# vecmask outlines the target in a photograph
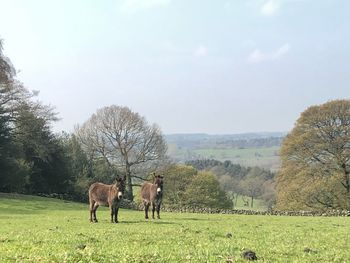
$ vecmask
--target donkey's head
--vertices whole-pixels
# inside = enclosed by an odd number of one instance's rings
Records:
[[[124,194],[125,188],[125,178],[126,180],[125,175],[123,178],[117,177],[116,180],[115,186],[117,190],[117,195],[118,199],[122,199]]]
[[[158,176],[154,176],[154,183],[157,187],[157,195],[159,195],[163,193],[163,176],[157,175]]]

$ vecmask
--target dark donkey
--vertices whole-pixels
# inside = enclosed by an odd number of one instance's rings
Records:
[[[155,176],[155,173],[154,175],[154,180],[153,184],[149,182],[146,182],[142,185],[141,190],[141,196],[145,209],[145,218],[148,219],[148,210],[151,204],[152,206],[152,217],[154,220],[154,215],[155,209],[157,212],[157,218],[160,219],[160,215],[159,215],[161,203],[162,203],[163,191],[163,176]]]
[[[113,218],[115,223],[118,223],[118,213],[120,202],[123,196],[125,187],[125,176],[123,179],[118,177],[116,180],[115,184],[109,185],[97,182],[91,185],[89,189],[90,216],[90,222],[98,222],[96,216],[96,212],[97,208],[101,205],[108,205],[110,209],[111,215],[111,221],[113,224]]]

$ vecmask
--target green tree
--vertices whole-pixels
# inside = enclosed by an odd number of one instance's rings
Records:
[[[67,159],[59,139],[51,132],[50,127],[51,122],[57,119],[53,109],[31,99],[38,93],[29,91],[16,78],[16,72],[11,62],[2,52],[2,42],[0,39],[0,172],[0,191],[6,191],[27,192],[36,193],[40,192],[44,193],[69,191],[69,183],[71,176],[67,165]]]
[[[19,158],[25,161],[30,168],[29,177],[26,187],[26,191],[29,193],[61,193],[68,192],[69,181],[71,176],[67,165],[68,161],[64,153],[64,149],[60,141],[50,130],[50,122],[46,119],[47,115],[42,116],[38,109],[31,107],[31,105],[23,104],[16,117],[14,132],[14,142],[19,152]]]
[[[164,199],[164,203],[168,205],[182,207],[186,202],[186,197],[185,193],[187,189],[190,185],[193,178],[197,173],[197,170],[191,166],[181,165],[173,165],[167,168],[163,173],[165,174],[164,185],[165,192]]]
[[[186,190],[185,194],[186,198],[186,204],[197,207],[220,208],[232,208],[232,201],[227,197],[225,192],[221,189],[218,181],[214,175],[210,172],[206,172],[198,172],[192,179]]]
[[[335,100],[324,104],[310,107],[301,114],[293,129],[284,140],[281,150],[282,166],[277,178],[277,204],[280,209],[301,209],[305,208],[318,209],[334,208],[335,209],[350,209],[350,100]]]
[[[30,168],[23,159],[19,158],[20,150],[15,146],[14,139],[13,128],[15,125],[15,118],[19,107],[24,101],[29,99],[33,95],[25,89],[19,81],[15,80],[16,72],[11,62],[3,53],[2,42],[0,38],[0,172],[0,191],[9,192],[15,191],[19,192],[23,191],[25,185],[28,179],[28,175]]]

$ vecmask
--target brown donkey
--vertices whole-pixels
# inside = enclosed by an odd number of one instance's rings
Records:
[[[151,204],[152,206],[152,217],[154,220],[154,215],[155,209],[157,212],[157,218],[160,219],[160,215],[159,215],[161,203],[162,203],[163,191],[163,176],[155,176],[155,173],[154,175],[154,180],[153,184],[148,182],[146,182],[142,185],[141,190],[141,196],[145,209],[145,218],[148,219],[148,210]]]
[[[101,205],[108,205],[110,209],[111,215],[111,221],[113,224],[113,218],[115,223],[118,223],[118,213],[120,202],[123,196],[125,187],[125,176],[123,179],[118,177],[115,184],[109,185],[97,182],[91,185],[89,189],[90,216],[90,222],[98,222],[96,216],[96,212],[97,208]]]

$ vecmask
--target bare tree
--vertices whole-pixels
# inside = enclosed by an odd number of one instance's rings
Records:
[[[112,167],[122,168],[125,172],[127,183],[127,198],[133,200],[132,179],[144,179],[141,177],[137,176],[135,172],[142,165],[164,158],[166,151],[166,145],[159,127],[155,124],[149,126],[145,118],[125,107],[114,105],[100,109],[87,120],[82,126],[77,128],[77,135],[83,145],[85,150],[96,158],[102,158]]]
[[[261,195],[262,191],[263,178],[262,178],[258,176],[254,176],[249,174],[244,179],[240,181],[240,187],[242,188],[244,196],[245,195],[251,197],[251,207],[253,207],[253,203],[254,199],[255,198],[259,197]]]

